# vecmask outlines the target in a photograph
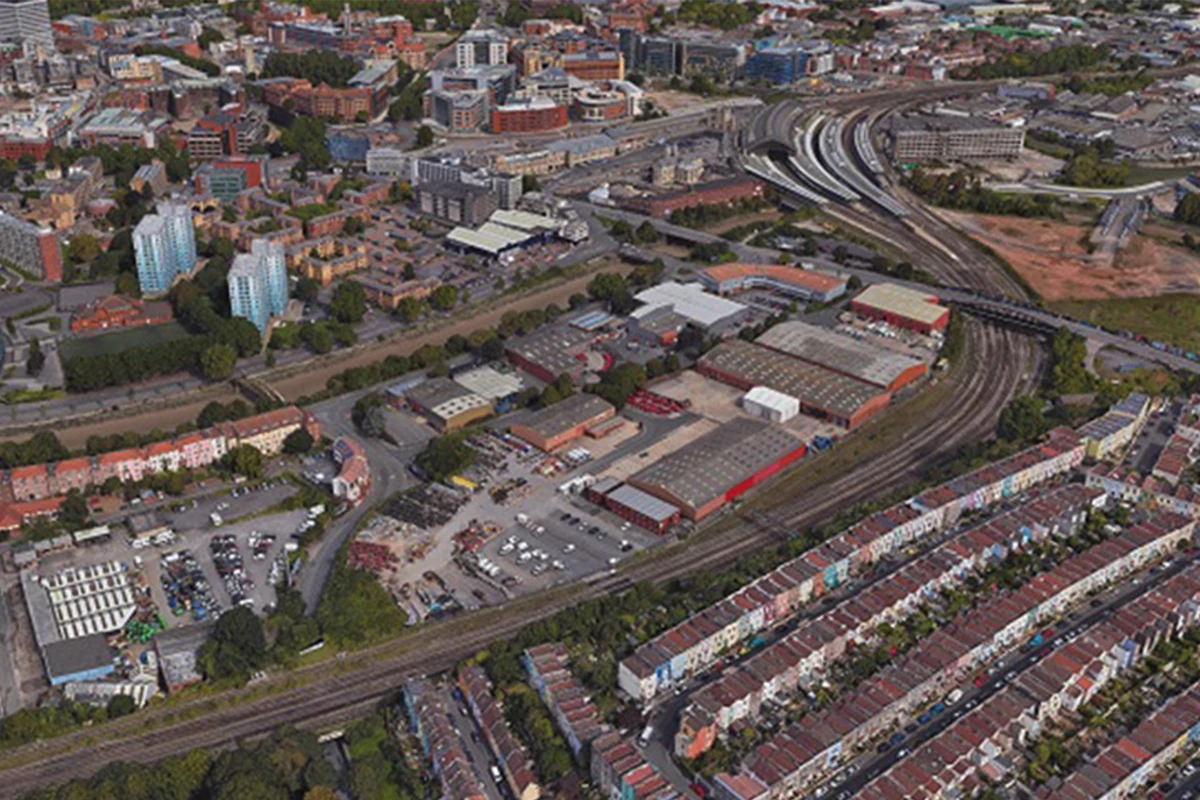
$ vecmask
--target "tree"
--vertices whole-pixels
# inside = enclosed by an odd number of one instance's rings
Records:
[[[461,472],[474,463],[476,452],[458,436],[444,435],[430,440],[415,460],[416,465],[433,480],[442,481],[454,474]]]
[[[264,470],[264,462],[262,454],[258,449],[251,445],[240,445],[227,452],[223,459],[224,466],[234,474],[244,476],[249,479],[254,480],[262,477]]]
[[[1002,411],[998,421],[997,434],[1000,438],[1012,442],[1024,443],[1035,439],[1043,434],[1048,426],[1042,408],[1043,402],[1035,395],[1025,395],[1013,399]]]
[[[437,310],[442,311],[448,311],[454,307],[458,302],[459,294],[457,287],[449,284],[443,284],[433,291],[429,298],[430,305]]]
[[[524,174],[522,177],[522,193],[537,192],[541,190],[541,186],[537,176],[532,174]]]
[[[314,444],[314,440],[311,434],[304,427],[300,427],[285,438],[283,445],[283,449],[285,453],[296,455],[308,453],[312,448]]]
[[[433,129],[427,125],[422,125],[417,129],[416,144],[416,149],[422,149],[431,146],[435,140],[435,135]]]
[[[120,694],[112,697],[106,705],[107,716],[111,719],[118,718],[133,713],[136,709],[136,704],[133,698],[127,695]]]
[[[35,338],[30,340],[29,352],[25,367],[27,375],[34,377],[38,376],[42,371],[45,365],[46,357],[40,345],[40,340]]]
[[[90,518],[90,510],[80,490],[72,488],[67,494],[60,506],[58,514],[60,521],[71,530],[77,530],[83,528]]]
[[[322,355],[328,353],[332,350],[334,342],[332,333],[325,324],[309,326],[306,330],[309,332],[307,339],[309,345],[315,353]]]
[[[365,315],[367,307],[365,291],[361,285],[353,281],[344,281],[337,286],[333,293],[330,308],[337,320],[344,323],[355,324],[361,321]]]
[[[101,254],[101,249],[95,237],[89,234],[77,234],[71,238],[67,248],[69,259],[75,264],[88,263],[96,259]]]
[[[344,220],[342,232],[344,236],[355,236],[364,232],[366,228],[366,224],[360,217],[351,215]]]
[[[141,296],[140,284],[136,274],[132,272],[125,271],[118,274],[115,283],[115,288],[117,293],[128,297],[137,298]]]
[[[301,277],[298,281],[294,293],[295,297],[305,303],[310,303],[316,301],[319,295],[320,286],[319,282],[314,279],[306,277]]]
[[[214,381],[227,380],[232,376],[237,357],[237,351],[228,344],[219,343],[211,345],[202,352],[200,363],[203,375],[209,380]]]
[[[422,301],[410,296],[402,298],[397,305],[394,313],[406,324],[410,324],[419,319],[424,309],[424,305]]]
[[[222,614],[215,625],[212,637],[201,647],[199,665],[204,675],[211,679],[231,678],[245,683],[265,662],[267,651],[266,639],[261,619],[250,609],[238,606]]]

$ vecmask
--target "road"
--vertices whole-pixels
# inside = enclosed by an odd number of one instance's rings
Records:
[[[902,746],[881,754],[872,752],[855,762],[855,773],[840,784],[826,787],[824,795],[834,800],[844,800],[851,797],[874,779],[885,772],[913,751],[918,745],[935,737],[964,714],[992,696],[1011,682],[1010,676],[1021,673],[1040,660],[1039,652],[1045,648],[1033,648],[1027,651],[1010,654],[994,663],[995,674],[981,687],[970,686],[956,705],[948,707],[947,711],[906,737]],[[1099,607],[1086,607],[1072,623],[1059,632],[1064,635],[1076,634],[1104,620],[1115,610],[1149,591],[1166,579],[1196,564],[1200,556],[1199,552],[1179,558],[1156,574],[1144,573],[1140,582],[1124,582],[1111,589]]]
[[[406,677],[443,670],[495,639],[512,637],[527,625],[586,599],[621,590],[639,581],[663,583],[700,569],[725,567],[739,556],[776,544],[777,533],[744,523],[724,526],[718,535],[695,535],[688,542],[658,550],[653,559],[638,560],[609,576],[413,630],[399,640],[352,654],[343,662],[324,662],[268,679],[250,692],[244,689],[223,694],[220,704],[210,695],[161,710],[148,710],[106,726],[104,741],[96,741],[95,731],[76,731],[47,746],[31,745],[12,754],[20,762],[0,771],[0,779],[16,793],[91,774],[113,760],[152,761],[200,747],[221,747],[243,738],[264,735],[283,723],[325,730],[337,727],[368,712]],[[861,459],[836,477],[820,482],[801,496],[789,498],[789,521],[798,527],[824,522],[854,503],[883,495],[907,484],[926,467],[957,452],[965,444],[992,432],[999,409],[1024,380],[1029,344],[1020,345],[1015,333],[970,323],[964,365],[985,363],[977,354],[1002,343],[998,364],[1020,364],[1016,369],[970,371],[962,377],[964,391],[955,392],[957,413],[947,414],[937,406],[912,417],[912,446],[892,448],[884,456]],[[722,515],[717,524],[737,521]],[[870,436],[869,424],[860,434]]]

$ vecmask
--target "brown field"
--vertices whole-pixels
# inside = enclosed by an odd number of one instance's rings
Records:
[[[1147,297],[1173,293],[1200,293],[1200,257],[1181,249],[1170,247],[1143,235],[1134,236],[1117,254],[1112,263],[1089,255],[1084,243],[1091,227],[1047,220],[970,214],[942,211],[942,215],[971,236],[996,251],[1047,301]]]

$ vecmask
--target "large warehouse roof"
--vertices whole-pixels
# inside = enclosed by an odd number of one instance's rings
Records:
[[[453,378],[454,382],[474,393],[491,400],[499,400],[520,392],[523,387],[523,380],[517,374],[501,372],[489,366],[484,366],[457,375]]]
[[[506,350],[533,364],[538,365],[547,372],[555,376],[571,371],[579,366],[579,362],[575,359],[576,354],[582,352],[593,339],[593,334],[572,327],[553,325],[542,329],[527,336],[506,342]]]
[[[877,387],[847,376],[738,339],[732,339],[718,345],[701,359],[699,364],[740,379],[750,386],[765,386],[797,398],[806,408],[819,409],[840,418],[849,419],[865,405],[886,392]]]
[[[783,428],[757,419],[736,418],[684,446],[631,476],[628,482],[642,488],[657,488],[695,509],[724,496],[728,491],[802,447],[804,442]]]
[[[878,386],[889,388],[908,371],[921,365],[920,361],[901,354],[885,350],[824,328],[797,321],[781,323],[769,329],[756,340],[757,344],[854,377]]]
[[[945,307],[938,305],[938,298],[934,295],[909,289],[898,285],[887,283],[871,284],[853,300],[857,303],[897,314],[906,318],[929,324],[935,324],[948,312]]]
[[[407,391],[405,396],[413,403],[439,419],[449,421],[463,413],[482,408],[490,408],[490,401],[449,379],[436,377],[415,386]]]
[[[615,408],[608,402],[597,395],[582,393],[572,395],[557,403],[534,413],[521,424],[546,439],[550,439],[563,433],[606,412],[615,412]]]
[[[675,312],[701,327],[710,328],[733,318],[746,310],[746,306],[718,296],[710,294],[695,284],[682,284],[674,282],[665,282],[638,293],[635,298],[646,306],[634,312],[634,316],[639,317],[658,307],[673,306]]]
[[[446,237],[448,242],[495,255],[526,242],[531,238],[531,234],[491,222],[486,222],[476,230],[460,226],[453,229]]]

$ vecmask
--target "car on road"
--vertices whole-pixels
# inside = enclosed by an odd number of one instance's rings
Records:
[[[897,732],[890,737],[890,742],[894,745],[898,744],[902,742],[907,738],[907,734],[903,732]]]
[[[563,552],[568,554],[576,550],[577,546],[573,543],[569,543],[563,547]]]

